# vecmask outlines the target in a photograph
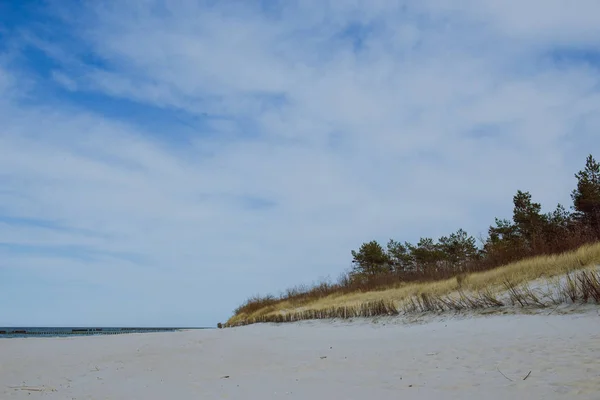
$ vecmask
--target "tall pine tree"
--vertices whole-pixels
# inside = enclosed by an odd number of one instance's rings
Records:
[[[524,192],[519,190],[513,198],[514,209],[513,210],[513,221],[522,242],[526,249],[533,250],[537,240],[540,240],[546,223],[546,216],[541,213],[541,205],[532,201],[532,195],[528,192]]]
[[[571,197],[573,201],[573,207],[581,221],[591,228],[595,235],[600,239],[600,164],[590,154],[586,161],[586,165],[584,169],[575,174],[577,181],[577,188],[572,192]]]
[[[386,272],[390,272],[390,260],[387,254],[381,245],[376,240],[362,244],[358,252],[353,250],[351,252],[353,259],[353,274],[356,275],[370,277]]]

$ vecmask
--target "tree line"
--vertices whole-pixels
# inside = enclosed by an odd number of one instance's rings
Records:
[[[542,213],[541,203],[534,202],[529,192],[519,190],[513,197],[513,212],[512,219],[495,219],[495,223],[489,227],[487,237],[477,240],[462,229],[436,240],[428,237],[422,238],[415,244],[401,242],[391,239],[384,247],[375,240],[363,243],[358,250],[352,250],[352,268],[347,278],[348,282],[361,283],[378,280],[385,276],[408,280],[431,278],[441,278],[475,270],[488,269],[524,258],[537,255],[558,253],[570,250],[587,243],[600,240],[600,164],[589,154],[584,169],[575,174],[577,185],[571,194],[572,204],[569,210],[559,203],[552,212]]]
[[[513,219],[497,219],[488,229],[487,237],[476,239],[461,229],[435,240],[431,238],[422,238],[415,244],[390,239],[384,247],[375,240],[363,243],[358,250],[352,250],[352,267],[350,271],[342,273],[335,283],[327,280],[310,285],[302,285],[288,289],[279,295],[253,296],[235,310],[235,314],[250,313],[270,307],[281,301],[289,301],[293,306],[335,293],[376,290],[405,282],[443,279],[469,272],[487,270],[531,256],[554,254],[576,249],[582,245],[600,240],[600,164],[589,154],[584,169],[575,174],[577,185],[571,194],[572,204],[568,209],[560,204],[551,212],[543,213],[541,204],[534,202],[529,192],[519,190],[513,197]]]

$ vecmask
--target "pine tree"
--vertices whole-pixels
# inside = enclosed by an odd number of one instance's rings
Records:
[[[547,223],[544,234],[545,240],[551,249],[568,250],[568,241],[564,239],[572,236],[575,232],[575,227],[572,214],[560,204],[558,204],[555,210],[546,214],[546,219]]]
[[[532,201],[532,195],[528,192],[523,192],[519,190],[513,198],[514,209],[513,210],[513,222],[520,238],[524,246],[529,249],[533,249],[537,239],[541,239],[546,222],[546,217],[541,212],[541,205]]]
[[[429,271],[437,269],[439,262],[443,260],[443,255],[437,243],[436,244],[432,238],[421,238],[416,246],[409,245],[409,251],[416,265],[416,267],[422,271]]]
[[[478,256],[478,251],[475,238],[471,237],[464,230],[460,229],[458,231],[449,235],[448,237],[444,236],[439,239],[439,247],[446,262],[454,269],[462,270],[469,261],[475,260]]]
[[[358,252],[352,250],[351,253],[353,257],[354,270],[354,274],[370,276],[375,276],[375,275],[390,271],[390,261],[388,256],[384,249],[378,242],[373,240],[362,244]]]
[[[410,244],[408,243],[403,244],[392,239],[391,238],[387,245],[387,251],[389,260],[394,272],[397,273],[405,272],[414,270],[415,266],[414,260],[409,250]]]
[[[584,169],[575,174],[577,181],[577,188],[572,192],[571,197],[573,201],[573,208],[580,220],[590,227],[597,236],[600,237],[600,164],[590,154],[586,161],[586,165]]]
[[[524,250],[517,227],[511,220],[495,218],[495,226],[490,226],[488,230],[488,237],[484,245],[484,252],[487,259],[508,262],[521,257]]]

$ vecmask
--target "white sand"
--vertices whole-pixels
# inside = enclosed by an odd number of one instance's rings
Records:
[[[281,325],[258,325],[234,329],[92,337],[12,339],[0,340],[0,399],[227,399],[486,399],[600,399],[600,318],[597,308],[581,314],[541,316],[512,315],[438,321],[415,325],[406,325],[396,320],[345,323],[315,322]]]

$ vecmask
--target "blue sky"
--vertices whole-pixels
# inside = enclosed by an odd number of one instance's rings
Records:
[[[461,0],[383,1],[169,1],[151,0],[91,2],[0,1],[0,292],[6,300],[0,310],[0,325],[215,325],[251,294],[281,291],[289,286],[329,276],[333,278],[350,266],[350,250],[371,239],[416,241],[421,236],[437,237],[462,228],[474,235],[484,233],[494,217],[510,217],[512,197],[517,190],[527,190],[549,211],[559,202],[568,205],[575,173],[600,144],[600,4],[596,1],[529,0],[523,1]]]

